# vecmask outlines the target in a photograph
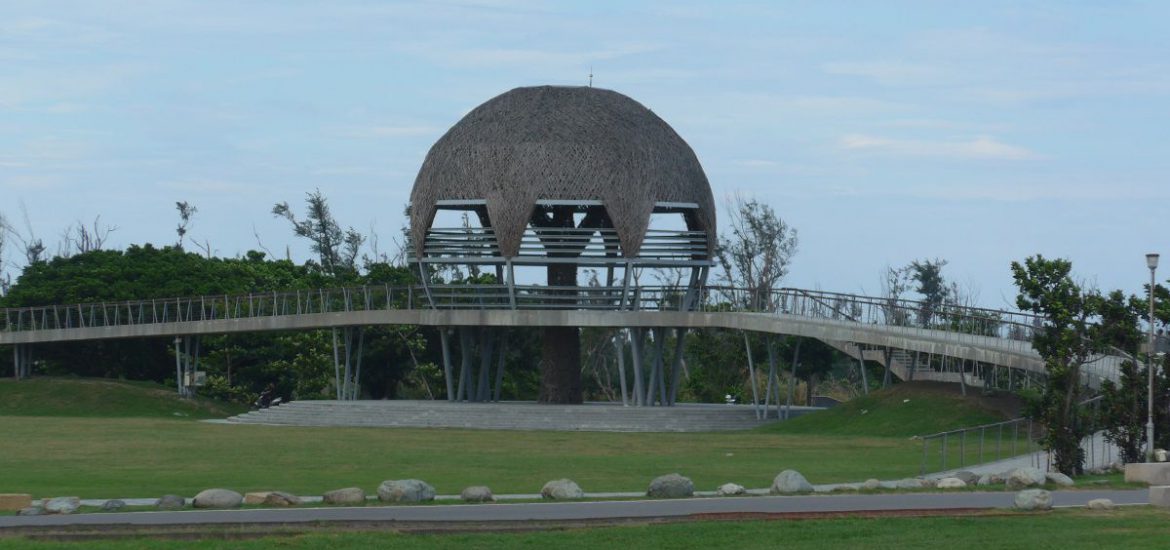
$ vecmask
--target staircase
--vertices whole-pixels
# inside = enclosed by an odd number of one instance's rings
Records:
[[[911,379],[911,371],[913,371],[912,379],[919,381],[929,381],[959,383],[960,379],[960,373],[954,372],[941,372],[931,369],[922,361],[915,365],[912,352],[900,349],[893,349],[890,354],[890,362],[889,369],[893,375],[904,381]],[[862,350],[856,343],[826,340],[825,343],[855,359],[863,358],[868,361],[873,361],[885,367],[886,359],[885,351],[880,349],[870,349]],[[968,386],[983,387],[985,381],[968,373],[964,376],[964,380]]]
[[[671,407],[627,407],[606,403],[593,403],[581,405],[547,405],[528,402],[480,403],[456,403],[445,401],[419,401],[397,400],[375,401],[297,401],[228,418],[227,423],[303,426],[326,426],[440,428],[628,432],[708,432],[751,429],[766,421],[758,421],[750,405],[682,404]],[[794,416],[820,408],[794,407],[792,412]]]

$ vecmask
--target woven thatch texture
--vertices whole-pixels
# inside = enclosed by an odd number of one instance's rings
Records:
[[[715,241],[715,209],[707,177],[691,148],[667,123],[636,101],[616,92],[597,88],[544,86],[513,89],[484,103],[465,116],[434,144],[421,167],[412,192],[412,236],[420,256],[425,231],[434,220],[437,200],[484,199],[504,256],[515,256],[536,200],[600,200],[610,214],[626,256],[637,255],[656,201],[698,203],[700,210],[691,229],[708,231],[712,245]]]

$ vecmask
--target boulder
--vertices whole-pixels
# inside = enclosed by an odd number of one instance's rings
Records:
[[[872,491],[881,488],[881,484],[880,480],[873,478],[869,478],[861,485],[861,489],[866,490]]]
[[[243,496],[239,493],[231,490],[219,488],[215,488],[202,491],[195,496],[192,503],[194,508],[207,509],[227,509],[240,507],[243,502]]]
[[[647,491],[647,496],[654,498],[685,498],[692,497],[694,493],[694,486],[692,480],[686,477],[676,473],[672,473],[658,477],[651,481]]]
[[[302,504],[302,500],[297,495],[282,491],[273,491],[268,493],[261,504],[268,506],[281,507],[298,506]]]
[[[1052,498],[1049,491],[1041,489],[1027,489],[1017,493],[1014,499],[1014,505],[1015,509],[1028,511],[1043,510],[1050,510],[1052,507]]]
[[[123,509],[126,505],[125,501],[118,499],[112,499],[104,502],[101,507],[101,511],[106,512],[117,512]]]
[[[810,493],[814,491],[813,487],[802,474],[794,470],[784,470],[774,478],[774,481],[770,489],[770,494],[793,494]]]
[[[992,485],[992,481],[993,477],[991,474],[985,474],[980,476],[976,484],[978,486],[988,486]]]
[[[42,505],[43,509],[46,514],[71,514],[77,511],[80,506],[80,498],[71,496],[69,497],[57,497],[46,500]]]
[[[1149,504],[1155,506],[1163,508],[1170,508],[1170,486],[1151,486],[1148,490],[1148,494]]]
[[[1114,509],[1114,504],[1112,500],[1105,498],[1091,499],[1086,505],[1087,509],[1098,510],[1110,510]]]
[[[1070,487],[1075,485],[1075,481],[1063,473],[1057,472],[1048,472],[1046,475],[1046,481],[1062,487]]]
[[[361,505],[366,503],[366,496],[363,489],[355,487],[350,487],[329,491],[323,494],[323,502],[327,504],[354,505]]]
[[[0,511],[18,511],[31,506],[32,499],[30,494],[0,494]]]
[[[169,494],[161,497],[157,500],[155,505],[157,509],[164,510],[176,510],[184,508],[186,501],[183,497]]]
[[[272,491],[263,491],[261,492],[248,492],[244,494],[243,504],[250,505],[258,505],[263,504],[265,500]]]
[[[39,506],[31,506],[20,509],[16,514],[18,516],[37,516],[44,515],[45,511],[43,507]]]
[[[916,478],[907,478],[895,482],[895,487],[898,489],[922,489],[927,488],[927,486],[923,479]]]
[[[556,500],[577,499],[584,498],[585,495],[581,488],[573,481],[569,479],[559,479],[547,482],[541,489],[541,496],[545,499]]]
[[[948,476],[962,480],[965,484],[969,486],[977,484],[981,476],[970,471],[960,471]]]
[[[1167,462],[1168,455],[1167,450],[1163,449],[1155,449],[1153,453],[1153,457],[1155,462]]]
[[[718,496],[736,496],[745,494],[746,490],[742,485],[731,483],[725,483],[717,488],[716,492]]]
[[[468,502],[493,502],[496,500],[490,488],[486,486],[471,486],[463,489],[460,494],[461,500]]]
[[[1043,485],[1046,481],[1046,477],[1044,472],[1038,469],[1029,467],[1022,467],[1011,471],[1005,482],[1008,490],[1017,491],[1029,487]]]
[[[404,480],[387,480],[382,482],[377,489],[378,499],[383,502],[404,503],[422,502],[433,501],[436,493],[432,486],[423,481],[415,479],[406,479]]]
[[[965,488],[968,484],[962,480],[956,477],[949,477],[938,480],[936,487],[939,489],[958,489]]]

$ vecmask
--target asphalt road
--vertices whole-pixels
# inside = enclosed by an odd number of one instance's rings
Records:
[[[602,520],[632,518],[677,518],[702,514],[757,514],[805,513],[1008,508],[1013,504],[1014,492],[961,492],[863,495],[819,495],[776,497],[708,498],[673,500],[611,501],[461,505],[384,506],[347,508],[295,508],[283,509],[108,513],[38,516],[0,516],[0,529],[14,527],[95,526],[160,526],[254,524],[293,524],[307,522],[495,522]],[[1117,504],[1144,504],[1148,502],[1148,490],[1097,490],[1053,491],[1054,506],[1080,506],[1095,498],[1108,498]]]

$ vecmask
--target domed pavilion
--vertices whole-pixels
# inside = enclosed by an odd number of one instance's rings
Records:
[[[426,285],[436,267],[453,264],[469,273],[486,275],[455,284],[427,284],[428,302],[435,308],[635,309],[691,309],[713,263],[716,240],[715,206],[708,180],[693,150],[666,122],[644,106],[621,93],[593,87],[538,86],[517,88],[492,98],[468,113],[430,148],[416,179],[410,198],[410,251]],[[545,355],[578,356],[577,329],[545,329]],[[665,270],[679,275],[675,284],[664,285],[648,271]],[[579,399],[579,357],[576,388],[564,388]],[[578,280],[583,271],[590,279]]]

